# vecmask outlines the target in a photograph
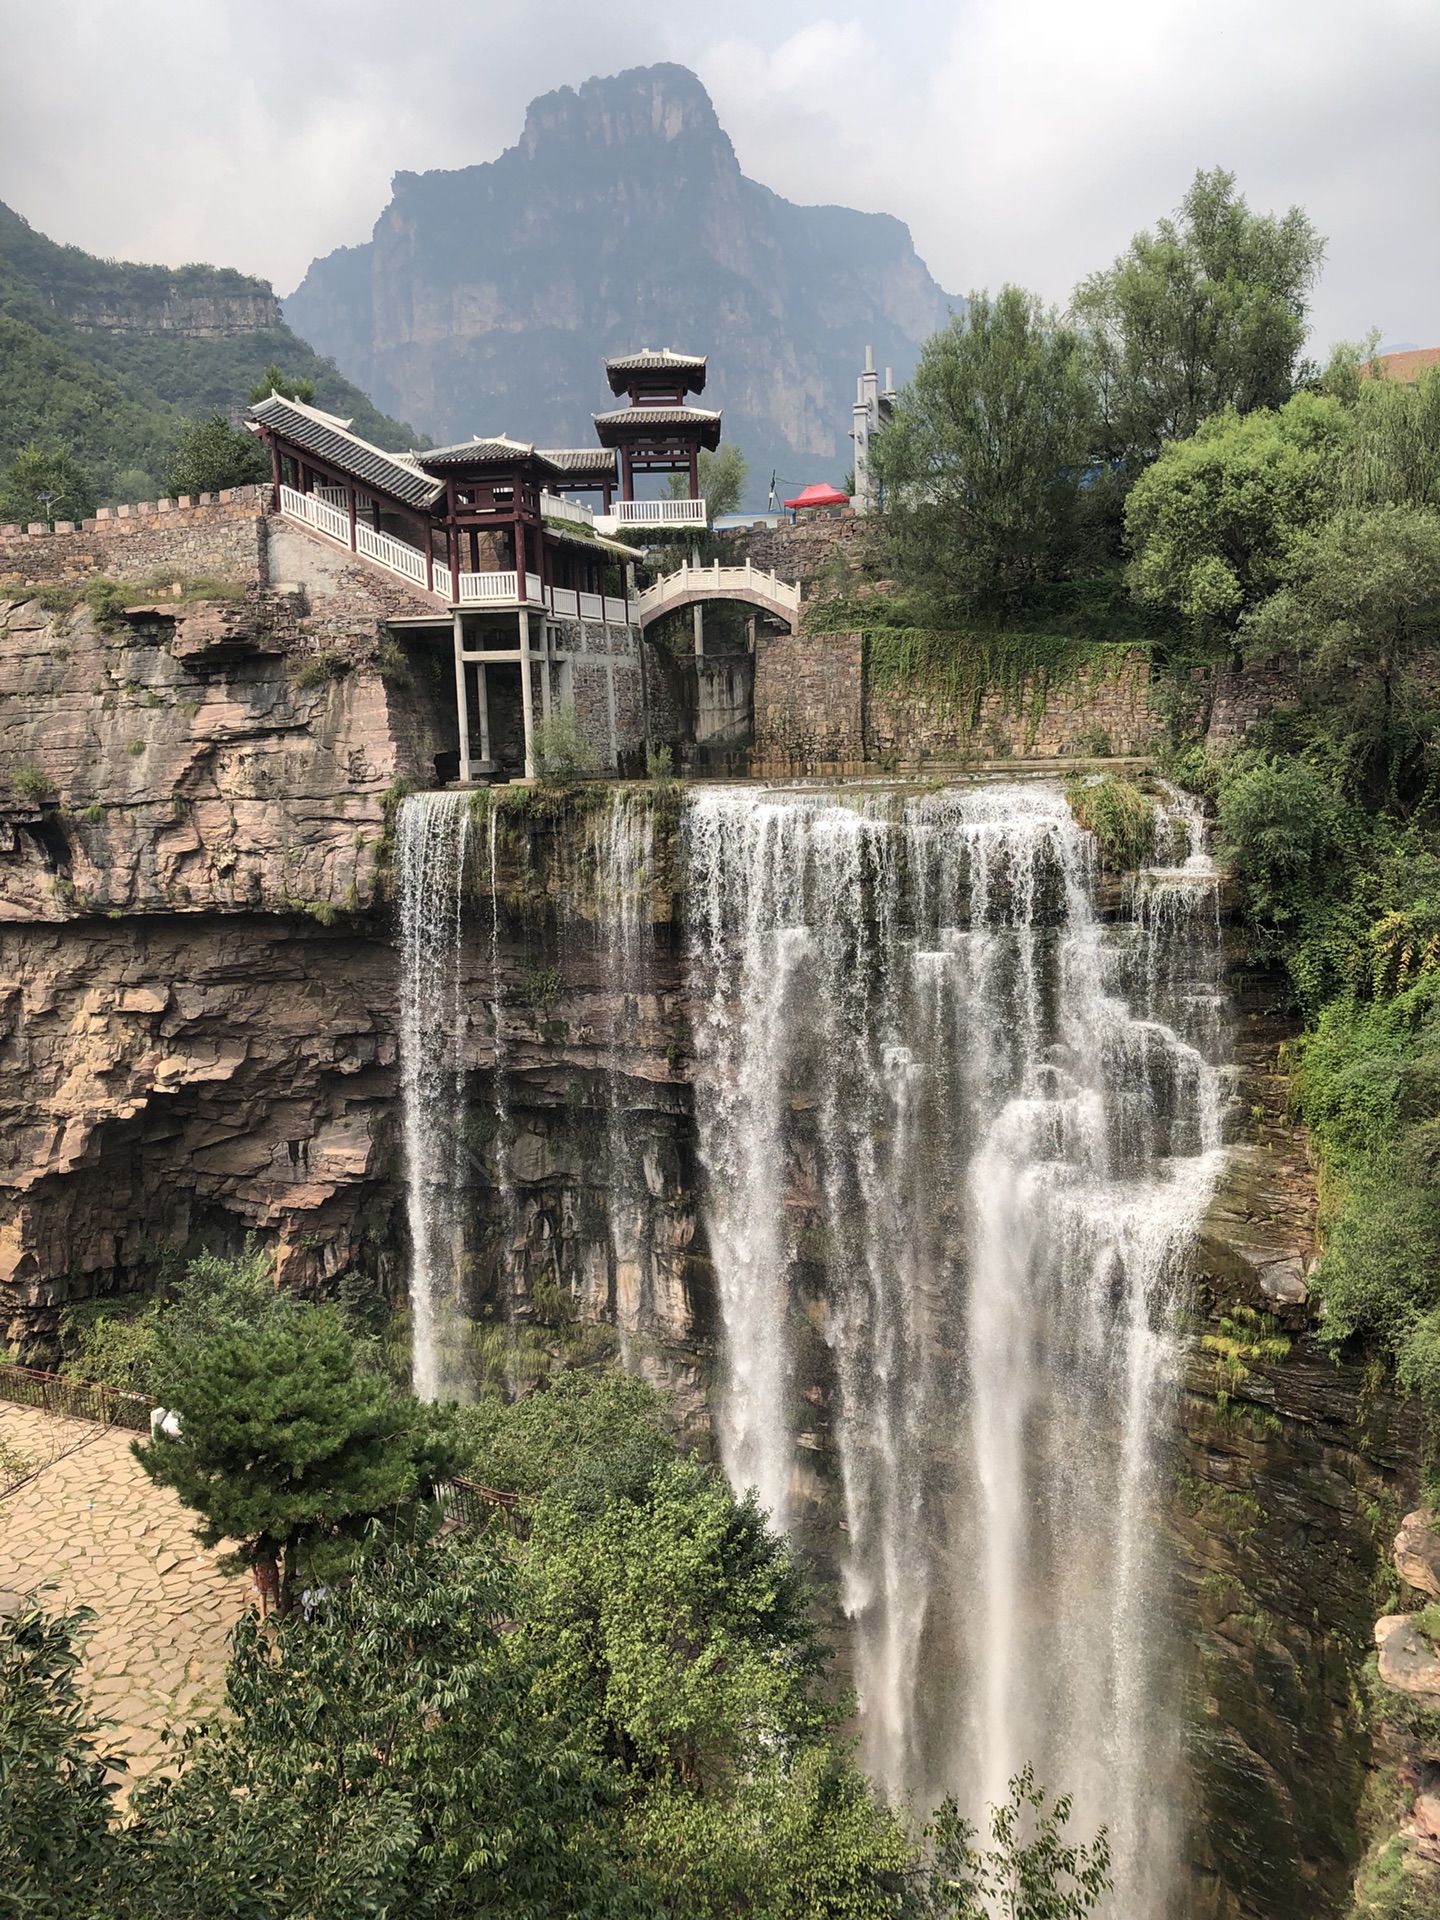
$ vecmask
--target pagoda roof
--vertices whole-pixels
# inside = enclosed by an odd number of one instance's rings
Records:
[[[350,422],[301,402],[274,393],[249,409],[251,418],[327,464],[374,489],[415,508],[430,508],[443,491],[443,485],[420,469],[413,454],[391,454],[350,432]]]
[[[687,354],[671,349],[654,350],[645,348],[635,353],[605,360],[605,370],[612,392],[618,395],[629,390],[636,374],[667,375],[684,381],[683,390],[700,393],[705,387],[707,363],[706,357]]]
[[[486,437],[475,436],[468,441],[426,450],[415,457],[428,470],[437,468],[443,471],[470,465],[514,464],[518,461],[538,458],[534,444],[518,442],[503,435]]]
[[[610,446],[623,441],[661,437],[675,438],[674,429],[686,429],[704,446],[712,449],[718,445],[722,419],[721,412],[682,406],[649,407],[632,406],[592,416],[601,445]]]
[[[614,451],[600,446],[575,449],[539,449],[536,456],[558,472],[573,479],[583,476],[592,476],[598,481],[614,478],[617,472]]]

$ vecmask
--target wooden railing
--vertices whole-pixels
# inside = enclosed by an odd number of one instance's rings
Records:
[[[529,1503],[514,1492],[494,1489],[462,1478],[455,1478],[436,1487],[436,1492],[448,1523],[468,1529],[479,1530],[498,1514],[504,1516],[514,1531],[523,1537],[530,1529]]]
[[[95,1382],[83,1381],[8,1363],[0,1363],[0,1399],[42,1410],[51,1415],[92,1421],[107,1426],[119,1426],[136,1431],[149,1431],[152,1401],[148,1396]]]
[[[437,558],[430,567],[422,550],[357,520],[352,550],[348,512],[333,505],[329,497],[342,492],[330,487],[303,494],[282,484],[279,499],[283,513],[449,603],[452,577],[443,559]],[[623,598],[546,587],[540,574],[525,573],[525,604],[545,608],[563,617],[628,624],[631,611]],[[518,606],[520,595],[520,574],[515,570],[458,573],[458,605]]]

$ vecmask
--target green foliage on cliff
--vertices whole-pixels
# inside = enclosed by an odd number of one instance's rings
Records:
[[[1228,633],[1239,654],[1285,665],[1295,690],[1217,763],[1181,743],[1175,769],[1217,800],[1217,846],[1234,873],[1255,956],[1283,965],[1307,1027],[1296,1049],[1295,1100],[1319,1148],[1324,1175],[1323,1252],[1313,1283],[1325,1306],[1324,1337],[1367,1341],[1391,1358],[1400,1387],[1417,1393],[1428,1416],[1433,1472],[1440,1474],[1440,914],[1440,376],[1434,372],[1403,390],[1384,381],[1329,378],[1330,395],[1300,394],[1276,412],[1218,416],[1161,454],[1130,494],[1131,586],[1207,628]]]
[[[1324,461],[1328,433],[1343,432],[1347,416],[1340,401],[1309,396],[1294,406],[1309,294],[1324,247],[1299,208],[1281,217],[1251,214],[1230,173],[1198,173],[1175,219],[1136,236],[1126,254],[1079,287],[1064,319],[1019,288],[972,296],[969,309],[924,345],[918,370],[872,444],[876,471],[884,486],[886,570],[930,625],[965,625],[962,613],[1009,625],[1045,606],[1050,627],[1074,633],[1089,581],[1114,579],[1125,558],[1124,499],[1133,488],[1131,540],[1141,548],[1131,578],[1139,598],[1182,619],[1228,624],[1269,582]],[[1218,464],[1227,476],[1224,491],[1196,483],[1196,471]],[[1146,481],[1145,469],[1157,459],[1170,461],[1164,477]],[[1219,458],[1216,441],[1236,442],[1229,458]]]
[[[177,269],[99,260],[77,248],[58,246],[0,204],[0,468],[25,447],[62,447],[87,475],[100,504],[154,498],[162,489],[187,421],[240,416],[254,387],[281,365],[289,385],[310,385],[320,407],[354,420],[355,430],[385,447],[402,448],[417,444],[411,429],[386,417],[280,321],[268,286],[231,270],[194,265]]]
[[[1006,285],[995,297],[973,292],[964,311],[923,345],[916,375],[874,443],[874,465],[885,491],[892,564],[907,590],[936,605],[989,603],[1048,579],[1073,555],[1083,472],[1098,430],[1095,397],[1081,337],[1024,290]]]

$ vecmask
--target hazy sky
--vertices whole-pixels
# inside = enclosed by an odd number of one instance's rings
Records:
[[[1229,166],[1255,208],[1304,205],[1330,243],[1315,309],[1316,346],[1379,328],[1385,341],[1440,345],[1440,0],[890,0],[888,5],[671,0],[473,0],[457,9],[363,0],[0,0],[6,78],[0,128],[0,197],[53,237],[111,256],[238,265],[290,291],[314,254],[367,237],[395,170],[453,167],[491,158],[516,139],[533,94],[660,58],[690,65],[708,86],[746,172],[794,200],[835,202],[899,215],[942,286],[958,292],[1015,279],[1062,303],[1079,276],[1109,261],[1135,229],[1174,207],[1197,166]]]

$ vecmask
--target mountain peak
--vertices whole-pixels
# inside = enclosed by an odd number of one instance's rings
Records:
[[[711,99],[696,73],[678,64],[660,63],[587,80],[579,88],[563,87],[534,99],[528,109],[519,148],[533,158],[547,145],[600,147],[664,145],[693,135],[722,146],[733,160],[733,148],[721,127]]]
[[[751,465],[753,489],[763,500],[772,467],[792,492],[810,480],[840,480],[850,463],[854,385],[867,344],[904,379],[922,339],[945,321],[950,302],[915,253],[907,228],[889,215],[793,204],[745,177],[704,85],[688,68],[664,62],[557,89],[531,102],[519,141],[492,161],[448,171],[397,175],[370,242],[315,261],[285,308],[291,323],[382,403],[444,443],[524,422],[524,437],[552,446],[589,444],[592,411],[603,398],[602,361],[650,342],[675,341],[710,359],[709,393],[724,411],[726,438],[739,443]]]

